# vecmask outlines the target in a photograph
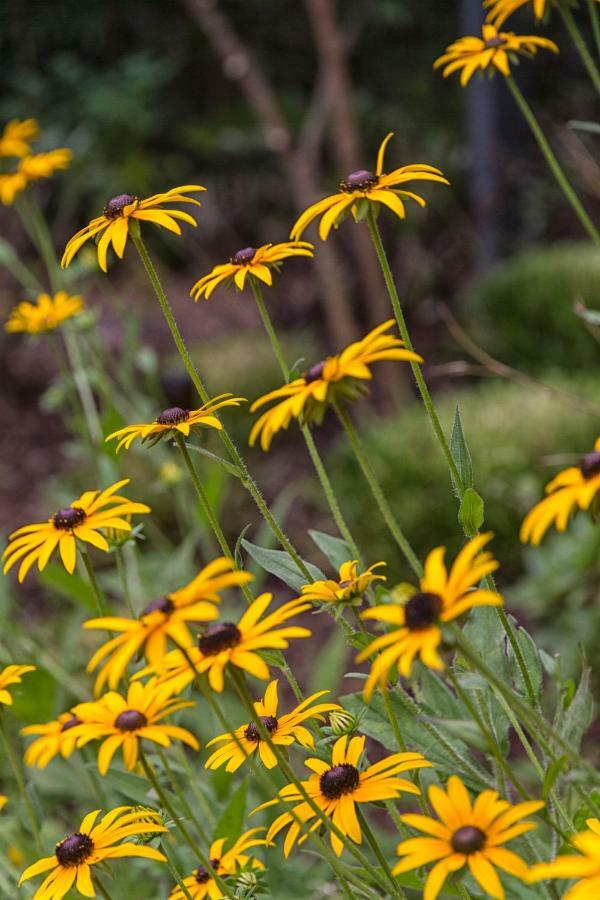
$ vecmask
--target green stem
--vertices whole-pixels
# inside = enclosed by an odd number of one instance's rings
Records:
[[[600,58],[600,17],[598,13],[597,0],[588,0],[588,6],[594,39],[598,55]]]
[[[372,849],[392,887],[393,892],[398,894],[401,897],[405,897],[406,895],[395,879],[385,858],[381,850],[361,809],[357,807],[357,815],[362,830],[366,837],[368,842]]]
[[[600,73],[589,51],[571,10],[565,0],[559,0],[558,6],[559,10],[569,34],[596,89],[600,94]]]
[[[109,892],[101,880],[96,871],[93,879],[95,885],[98,889],[99,893],[107,900],[113,900]]]
[[[401,306],[394,280],[381,237],[372,204],[370,204],[366,220],[383,275],[400,333],[405,346],[408,350],[415,351],[412,343]],[[419,364],[411,361],[411,366],[415,380],[432,426],[449,468],[454,485],[457,490],[463,489],[461,476],[452,455]]]
[[[185,751],[181,743],[177,743],[177,752],[180,760],[186,772],[190,788],[199,807],[208,824],[210,829],[213,829],[216,822],[216,818],[210,804],[204,794],[196,785],[196,774],[192,767]]]
[[[126,568],[121,547],[117,547],[115,553],[118,573],[122,591],[125,598],[128,609],[130,613],[131,617],[135,619],[137,615],[133,606],[129,586]]]
[[[185,884],[182,876],[179,872],[172,859],[170,849],[167,845],[166,840],[161,841],[161,846],[167,859],[167,866],[173,878],[188,900],[193,900],[192,896]]]
[[[509,75],[505,79],[512,94],[531,130],[555,178],[571,206],[578,217],[583,227],[595,244],[600,247],[600,234],[596,228],[566,177],[544,134],[541,129],[533,111],[513,78]]]
[[[80,544],[79,547],[80,554],[87,574],[90,585],[92,589],[98,610],[99,616],[106,617],[109,613],[103,592],[100,588],[96,577],[95,572],[88,553],[84,546]]]
[[[278,363],[283,376],[287,383],[289,377],[289,368],[285,360],[280,342],[276,333],[273,325],[263,297],[262,290],[255,278],[251,276],[249,279],[253,293],[264,327],[270,340],[271,346]]]
[[[168,813],[187,844],[200,861],[207,871],[212,872],[212,876],[224,896],[233,900],[233,896],[228,890],[222,879],[212,867],[209,858],[192,838],[182,821],[175,811],[161,786],[154,770],[152,766],[146,757],[142,748],[140,746],[140,759],[142,766],[158,797],[161,804]]]
[[[62,329],[62,334],[69,363],[90,437],[93,444],[98,448],[103,444],[104,435],[100,419],[87,375],[78,339],[72,330],[67,326]]]
[[[4,716],[0,710],[0,742],[6,758],[13,773],[17,786],[20,795],[30,821],[31,831],[34,837],[38,852],[41,852],[40,830],[30,797],[27,790],[25,780],[19,763],[14,752],[9,735],[6,733]]]
[[[387,715],[391,725],[398,748],[400,752],[406,752],[407,749],[406,744],[400,730],[398,722],[394,713],[390,698],[388,692],[384,688],[380,688],[380,692],[386,709]],[[425,801],[422,792],[419,794],[419,802],[424,815],[428,814]],[[413,784],[421,790],[421,785],[418,771],[412,775]]]
[[[393,537],[416,576],[421,579],[423,573],[422,566],[394,516],[374,473],[361,441],[345,407],[339,403],[334,403],[334,409],[345,431],[354,454],[367,481],[379,510]]]
[[[158,747],[158,755],[162,766],[168,778],[172,789],[179,801],[183,810],[190,820],[193,821],[201,840],[208,845],[209,839],[204,829],[182,791],[165,753],[163,749]]]

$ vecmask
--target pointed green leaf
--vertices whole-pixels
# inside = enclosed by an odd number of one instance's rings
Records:
[[[352,558],[351,551],[346,541],[317,530],[309,530],[309,535],[313,541],[326,557],[337,572],[343,563],[347,562]]]
[[[473,488],[469,487],[464,493],[462,498],[458,515],[458,519],[465,533],[469,537],[474,537],[477,533],[483,524],[484,518],[484,503],[482,498]]]
[[[459,472],[463,488],[471,488],[473,485],[473,472],[471,455],[464,435],[460,413],[458,404],[456,407],[454,420],[450,443],[450,448],[451,454]]]
[[[306,577],[299,571],[298,567],[292,558],[286,551],[267,549],[254,544],[243,538],[241,544],[250,556],[264,569],[281,580],[295,591],[299,591],[307,582]],[[313,581],[324,580],[325,576],[316,566],[303,561]]]
[[[215,839],[227,837],[229,840],[229,847],[241,835],[246,811],[247,801],[247,788],[248,784],[247,779],[244,779],[238,788],[232,795],[228,803],[215,828],[214,835]]]

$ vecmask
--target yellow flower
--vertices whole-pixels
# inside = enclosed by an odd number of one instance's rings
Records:
[[[161,723],[165,717],[182,709],[195,706],[194,702],[173,698],[171,687],[157,684],[156,678],[152,678],[144,685],[137,681],[129,685],[126,698],[116,691],[109,691],[97,701],[79,704],[72,710],[82,723],[73,728],[78,748],[93,740],[104,739],[98,753],[98,769],[101,775],[105,775],[116,751],[121,747],[126,768],[133,771],[138,762],[141,740],[147,740],[168,748],[173,740],[180,740],[195,750],[199,750],[199,743],[192,733],[182,727]]]
[[[361,662],[379,650],[384,650],[373,663],[365,687],[365,700],[369,700],[377,684],[383,689],[393,666],[397,664],[400,675],[407,677],[411,672],[414,659],[417,654],[424,665],[439,670],[443,670],[443,663],[437,651],[442,639],[440,624],[454,620],[473,607],[484,605],[501,605],[503,601],[501,595],[488,590],[473,588],[486,576],[499,567],[490,552],[479,552],[493,535],[487,532],[472,539],[461,550],[448,573],[444,563],[445,547],[438,547],[428,554],[419,588],[405,604],[391,603],[367,609],[360,616],[364,619],[374,619],[398,627],[376,639],[358,655],[357,660]]]
[[[218,875],[224,877],[234,875],[241,868],[264,869],[264,864],[259,860],[245,853],[250,847],[263,846],[267,843],[264,839],[256,837],[258,833],[263,832],[265,828],[254,828],[242,834],[235,842],[230,849],[225,852],[223,850],[228,838],[220,838],[212,843],[208,854],[213,871]],[[200,900],[208,895],[213,900],[220,900],[223,896],[210,872],[202,864],[192,874],[183,880],[189,894],[194,900]],[[175,887],[169,896],[169,900],[184,900],[186,895],[180,887]]]
[[[180,693],[194,678],[196,673],[207,672],[210,686],[215,692],[222,692],[224,684],[223,674],[226,667],[231,665],[244,670],[258,679],[267,680],[270,674],[268,665],[256,651],[266,649],[286,649],[289,645],[289,638],[307,638],[312,634],[307,628],[296,626],[278,627],[292,617],[309,609],[311,605],[302,598],[297,598],[282,605],[261,620],[272,599],[271,593],[263,593],[257,597],[244,613],[237,624],[229,621],[215,622],[199,635],[197,647],[191,648],[185,656],[179,649],[167,654],[161,667],[160,682],[170,686],[172,693]],[[145,676],[153,671],[151,666],[135,674],[134,679]],[[192,662],[194,670],[189,667]]]
[[[179,407],[173,407],[163,410],[152,423],[129,425],[110,434],[105,440],[120,439],[115,452],[122,448],[129,449],[134,440],[139,437],[142,443],[151,438],[151,447],[170,433],[177,432],[185,437],[189,437],[190,431],[205,427],[222,430],[222,424],[214,414],[219,409],[230,406],[239,406],[246,398],[235,397],[230,393],[224,393],[214,398],[195,411],[186,410]]]
[[[572,837],[571,842],[578,854],[564,855],[556,857],[552,862],[534,865],[529,871],[527,880],[532,883],[551,878],[579,879],[563,896],[563,900],[596,900],[600,895],[600,820],[596,818],[586,819],[588,829]]]
[[[271,287],[272,283],[271,267],[279,270],[281,262],[287,258],[295,256],[305,256],[312,257],[314,248],[311,243],[300,241],[293,241],[276,244],[267,244],[258,248],[248,247],[238,251],[231,257],[228,263],[215,266],[212,271],[198,280],[189,292],[196,302],[203,297],[208,300],[217,286],[226,281],[226,286],[233,281],[238,290],[243,291],[247,277],[254,277]]]
[[[385,581],[385,576],[374,572],[376,568],[387,565],[385,562],[379,562],[371,566],[363,573],[358,572],[358,561],[352,560],[342,564],[339,570],[339,581],[329,580],[316,581],[301,588],[301,594],[304,599],[322,602],[352,602],[360,599],[369,586],[375,581],[380,580]]]
[[[365,737],[352,737],[349,742],[346,735],[336,741],[333,747],[330,763],[316,757],[305,760],[305,764],[313,773],[308,780],[301,783],[307,794],[340,831],[357,843],[362,843],[362,833],[356,813],[356,803],[375,802],[398,797],[403,792],[420,795],[419,789],[409,781],[396,777],[399,773],[431,766],[421,753],[413,752],[392,754],[361,771],[358,763],[365,745]],[[279,791],[278,798],[261,805],[256,809],[261,809],[279,802],[298,803],[293,810],[294,816],[304,824],[314,819],[310,830],[320,827],[321,821],[308,803],[304,800],[294,783],[287,785]],[[307,834],[301,834],[301,828],[290,812],[284,812],[271,825],[265,838],[269,843],[284,828],[289,826],[284,844],[284,856],[288,857],[295,843],[300,844],[307,839]],[[341,840],[332,832],[330,837],[333,850],[339,857],[344,846]]]
[[[21,734],[25,736],[32,735],[41,735],[27,747],[24,757],[27,766],[36,766],[40,769],[44,769],[53,758],[59,753],[65,759],[71,755],[75,747],[77,738],[73,734],[72,729],[82,722],[71,712],[66,712],[59,715],[57,719],[43,724],[27,726],[21,729]]]
[[[467,864],[472,876],[487,896],[499,900],[503,900],[504,894],[495,866],[522,880],[526,879],[527,865],[520,857],[500,845],[535,828],[535,823],[518,821],[544,807],[544,802],[530,801],[513,805],[499,798],[497,791],[484,790],[472,804],[468,792],[459,777],[451,776],[447,782],[447,792],[435,784],[428,788],[429,801],[439,819],[415,814],[405,814],[401,816],[404,823],[428,835],[402,841],[397,848],[397,853],[404,858],[392,869],[394,876],[433,862],[437,863],[428,876],[423,896],[424,900],[435,900],[449,873],[458,871]]]
[[[13,705],[13,700],[8,688],[13,685],[21,683],[22,676],[30,671],[34,671],[36,667],[31,665],[18,665],[10,664],[0,671],[0,704]]]
[[[495,69],[505,76],[510,76],[510,63],[515,60],[518,54],[535,56],[539,47],[558,53],[558,48],[554,42],[538,36],[518,36],[511,32],[498,32],[492,24],[483,24],[482,29],[482,37],[466,36],[456,41],[447,48],[445,53],[434,62],[434,69],[444,66],[443,77],[447,77],[456,71],[461,70],[460,82],[462,87],[466,86],[476,70],[488,71],[492,75]]]
[[[290,747],[296,740],[304,747],[314,749],[314,740],[311,734],[301,723],[312,718],[324,721],[322,713],[343,709],[336,703],[323,703],[311,706],[313,702],[330,692],[326,690],[312,694],[289,713],[277,717],[278,705],[277,679],[268,685],[263,699],[254,703],[254,709],[271,738],[273,744]],[[277,765],[277,759],[267,742],[263,740],[255,723],[250,721],[236,729],[235,734],[245,753],[241,749],[230,733],[223,734],[206,743],[207,748],[217,744],[222,744],[206,761],[205,768],[216,770],[226,763],[226,772],[235,772],[256,750],[266,768],[271,769]]]
[[[120,488],[129,483],[129,479],[124,479],[103,490],[86,491],[68,507],[60,509],[46,522],[23,526],[9,535],[9,543],[2,555],[5,574],[17,561],[22,559],[17,578],[21,583],[32,565],[37,561],[39,572],[44,569],[57,545],[65,569],[71,574],[75,569],[77,540],[88,543],[106,552],[110,549],[106,539],[99,531],[103,529],[112,528],[119,531],[131,531],[131,524],[124,516],[149,513],[151,509],[144,504],[131,501],[116,494]]]
[[[487,10],[487,21],[497,28],[501,27],[506,20],[514,13],[523,6],[528,5],[533,6],[533,12],[536,19],[541,20],[544,16],[549,5],[548,0],[484,0],[483,5]]]
[[[35,894],[33,900],[62,900],[72,887],[86,897],[95,897],[91,867],[106,860],[127,857],[141,857],[162,862],[166,862],[166,857],[156,849],[143,844],[127,842],[119,843],[125,838],[138,835],[157,834],[169,830],[158,822],[158,814],[153,814],[154,821],[149,821],[148,810],[141,811],[129,806],[121,806],[110,811],[96,824],[100,809],[86,815],[77,830],[58,843],[54,855],[42,859],[27,868],[20,878],[19,885],[31,878],[50,871]]]
[[[184,195],[190,193],[204,191],[204,187],[197,185],[184,185],[142,200],[131,194],[119,194],[109,200],[101,216],[94,218],[68,241],[61,262],[63,268],[68,267],[76,254],[86,241],[92,238],[97,239],[97,251],[99,267],[105,272],[107,271],[107,252],[111,242],[115,252],[119,259],[123,257],[129,232],[130,220],[134,219],[140,222],[151,222],[176,234],[182,234],[177,219],[196,227],[197,223],[190,214],[179,210],[163,209],[163,204],[172,203],[187,203],[200,206],[200,201]]]
[[[71,151],[65,148],[60,148],[48,152],[26,156],[19,161],[17,168],[13,173],[0,174],[0,201],[5,205],[11,205],[14,201],[15,197],[24,190],[31,183],[38,180],[51,177],[56,171],[65,169],[69,166],[72,155]]]
[[[393,132],[388,134],[379,147],[375,172],[367,170],[361,170],[351,173],[340,185],[340,192],[325,198],[313,204],[302,213],[291,230],[290,237],[297,241],[312,221],[323,214],[319,227],[319,238],[326,240],[332,227],[336,228],[350,212],[356,222],[363,217],[369,204],[374,204],[376,208],[382,205],[392,210],[399,218],[404,219],[406,214],[403,198],[411,199],[423,208],[427,204],[421,196],[396,187],[411,181],[432,181],[444,184],[450,184],[440,170],[429,165],[421,164],[412,164],[395,169],[386,175],[383,170],[385,153],[388,143],[393,136]]]
[[[179,647],[192,648],[193,640],[187,623],[210,621],[219,617],[216,606],[221,600],[220,592],[230,587],[243,585],[252,580],[252,575],[244,571],[233,571],[233,563],[222,556],[209,564],[185,587],[157,599],[148,604],[137,619],[118,617],[95,618],[84,623],[85,629],[100,629],[122,633],[103,644],[88,663],[87,670],[92,671],[108,656],[96,679],[94,690],[99,693],[107,682],[110,689],[115,689],[131,661],[142,650],[149,665],[160,671],[166,652],[168,639],[173,640]]]
[[[594,443],[594,451],[584,455],[578,466],[570,467],[562,471],[545,486],[547,496],[532,508],[523,521],[520,532],[520,540],[525,543],[529,542],[535,546],[539,545],[548,529],[554,524],[558,531],[565,531],[572,513],[579,509],[587,511],[600,488],[600,437]]]
[[[25,332],[31,334],[35,334],[56,329],[62,322],[77,315],[83,310],[84,304],[81,296],[70,296],[66,291],[60,290],[53,297],[45,293],[39,294],[35,302],[23,301],[14,307],[5,326],[6,332]]]
[[[22,157],[30,154],[30,142],[34,140],[38,137],[39,130],[37,122],[34,118],[24,120],[14,119],[6,124],[0,138],[0,157]]]
[[[8,800],[8,798],[4,795],[0,795],[0,809],[1,811],[6,804]]]
[[[292,419],[299,419],[302,425],[310,421],[320,423],[328,404],[337,398],[354,399],[365,389],[362,382],[372,380],[371,364],[381,360],[400,360],[420,363],[424,360],[417,354],[406,349],[402,341],[393,335],[385,334],[394,324],[394,320],[390,319],[375,328],[360,340],[349,345],[339,354],[328,358],[312,367],[300,377],[278,389],[258,398],[251,406],[251,413],[273,400],[281,401],[260,416],[250,432],[249,444],[253,447],[260,435],[261,448],[267,452],[275,434],[288,427]]]

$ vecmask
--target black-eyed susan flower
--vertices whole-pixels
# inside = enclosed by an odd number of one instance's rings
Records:
[[[501,605],[504,599],[493,591],[473,587],[498,567],[491,553],[482,549],[493,535],[487,532],[472,539],[461,549],[448,574],[444,561],[445,547],[438,547],[428,554],[419,588],[405,603],[390,603],[370,608],[361,613],[362,619],[373,619],[396,626],[393,630],[377,638],[358,655],[357,660],[361,662],[381,650],[374,662],[365,685],[365,698],[369,700],[376,685],[384,689],[391,669],[396,665],[401,676],[409,676],[417,654],[424,665],[439,670],[443,669],[443,661],[437,651],[442,640],[441,624],[457,618],[473,607],[484,605]]]
[[[109,689],[115,689],[132,659],[141,651],[150,665],[160,672],[169,639],[180,647],[192,648],[194,641],[189,629],[189,623],[212,621],[218,617],[217,605],[221,599],[221,592],[231,587],[244,585],[252,580],[252,575],[244,571],[234,571],[232,562],[223,556],[205,566],[190,583],[178,590],[156,599],[148,604],[137,619],[122,617],[103,617],[86,621],[83,627],[87,629],[98,629],[120,632],[117,637],[111,639],[101,646],[88,663],[87,671],[93,671],[104,661],[95,683],[95,692],[99,693],[108,682]]]
[[[0,809],[1,811],[6,804],[8,800],[8,798],[4,795],[0,795]]]
[[[65,759],[69,757],[75,748],[77,738],[73,733],[73,728],[81,724],[81,720],[70,711],[60,714],[55,720],[42,724],[35,724],[22,728],[20,733],[24,736],[35,735],[39,736],[26,749],[24,759],[26,765],[44,769],[52,759],[59,754]]]
[[[6,124],[0,137],[0,157],[22,157],[30,154],[31,142],[37,138],[39,133],[38,123],[35,119],[31,118],[25,120],[13,119]]]
[[[290,237],[297,241],[313,220],[322,216],[319,226],[319,238],[326,240],[332,227],[336,228],[351,213],[356,222],[363,216],[371,203],[376,207],[385,206],[403,220],[406,215],[404,199],[411,199],[423,208],[427,203],[419,194],[397,187],[413,181],[433,181],[448,185],[449,183],[440,170],[432,166],[424,164],[411,164],[397,168],[388,173],[384,173],[384,159],[387,146],[393,136],[393,132],[388,134],[379,147],[375,171],[359,170],[348,175],[340,184],[340,192],[325,198],[313,204],[302,213],[291,230]]]
[[[482,37],[466,36],[456,41],[447,48],[445,53],[435,61],[434,68],[444,67],[442,75],[445,78],[457,71],[461,71],[460,80],[461,86],[465,87],[477,69],[492,74],[496,70],[506,77],[510,75],[510,66],[519,54],[534,56],[540,48],[559,53],[558,48],[554,42],[538,36],[519,36],[511,32],[500,32],[491,24],[483,24],[482,29]]]
[[[75,569],[77,541],[88,543],[107,553],[109,545],[101,531],[109,528],[127,532],[133,527],[126,517],[135,514],[145,514],[151,511],[147,505],[131,501],[117,494],[118,490],[129,483],[129,479],[124,479],[103,490],[86,491],[69,506],[59,510],[46,522],[23,526],[9,535],[9,543],[2,555],[5,574],[21,559],[18,575],[19,582],[23,581],[32,565],[37,562],[39,572],[45,568],[54,550],[58,547],[63,564],[68,573],[72,573]]]
[[[533,14],[538,21],[543,19],[550,4],[549,0],[484,0],[483,5],[487,12],[487,21],[499,29],[508,18],[521,8],[527,6],[532,7]]]
[[[246,398],[235,397],[230,393],[224,393],[214,398],[196,410],[188,410],[178,407],[171,407],[162,411],[153,422],[129,425],[108,435],[106,442],[115,439],[119,441],[116,448],[116,453],[123,447],[128,450],[135,439],[140,438],[141,444],[149,440],[151,447],[162,439],[176,432],[187,438],[191,431],[207,428],[222,430],[222,424],[214,414],[223,407],[239,406]]]
[[[421,753],[413,752],[393,754],[361,770],[359,761],[364,749],[365,737],[353,737],[348,741],[347,735],[338,739],[333,746],[330,762],[315,758],[305,759],[305,765],[313,773],[308,780],[301,782],[307,794],[340,831],[356,843],[362,843],[362,834],[356,811],[356,804],[396,798],[403,792],[419,795],[420,791],[413,783],[397,776],[401,773],[431,766]],[[288,827],[283,853],[287,858],[296,842],[301,843],[306,840],[307,834],[301,834],[300,822],[307,823],[313,820],[310,830],[319,828],[321,821],[308,802],[304,801],[296,785],[292,783],[281,789],[276,799],[256,808],[261,809],[279,802],[298,803],[293,810],[293,815],[289,812],[282,813],[271,825],[266,836],[268,843],[283,829]],[[330,844],[337,855],[341,855],[344,844],[332,831]]]
[[[150,222],[180,236],[181,232],[178,220],[196,227],[198,222],[188,213],[180,210],[162,208],[164,204],[185,203],[201,206],[200,201],[184,195],[191,193],[205,191],[205,187],[198,185],[184,185],[142,200],[131,194],[120,194],[110,199],[104,209],[102,215],[93,219],[68,241],[61,262],[63,268],[68,267],[74,257],[87,240],[94,238],[97,242],[98,263],[101,269],[107,272],[107,252],[111,242],[117,257],[122,258],[124,254],[131,220],[142,222]]]
[[[139,757],[140,744],[144,739],[168,748],[173,740],[178,740],[199,751],[199,743],[191,732],[181,727],[163,723],[164,718],[182,709],[195,706],[194,702],[174,698],[170,685],[158,685],[156,678],[152,678],[144,685],[136,681],[129,685],[126,698],[116,691],[108,692],[96,701],[79,704],[72,711],[82,721],[72,729],[79,748],[93,740],[103,740],[98,752],[98,769],[101,775],[105,775],[117,750],[121,747],[126,768],[131,771],[136,767]]]
[[[327,690],[315,693],[305,699],[289,713],[278,716],[278,699],[277,680],[273,680],[268,686],[263,699],[254,703],[254,711],[269,734],[274,745],[289,746],[296,742],[307,748],[314,749],[314,739],[310,732],[302,723],[310,719],[324,721],[323,713],[342,710],[338,703],[321,703],[314,705],[315,701],[327,694]],[[226,771],[235,772],[248,758],[257,752],[263,764],[269,769],[277,766],[277,760],[269,745],[262,737],[255,723],[250,721],[235,730],[236,741],[230,732],[219,736],[206,743],[207,748],[218,744],[222,745],[210,755],[204,766],[209,769],[217,769],[226,764]]]
[[[578,879],[563,895],[563,900],[596,900],[600,895],[600,820],[596,818],[586,819],[587,829],[572,837],[570,842],[577,853],[560,855],[550,862],[535,865],[528,871],[527,882],[534,883],[548,879]]]
[[[228,850],[224,851],[224,847],[228,842],[228,838],[219,838],[211,844],[208,856],[211,864],[212,872],[208,870],[201,864],[191,875],[182,880],[192,900],[200,900],[207,896],[213,900],[220,900],[223,896],[221,891],[213,877],[213,872],[222,877],[232,876],[242,869],[264,869],[264,864],[255,857],[248,855],[246,851],[253,847],[263,846],[268,842],[264,839],[257,836],[266,829],[260,827],[249,830],[241,835]],[[185,900],[186,895],[179,886],[174,888],[169,896],[169,900]]]
[[[279,401],[260,417],[252,428],[249,441],[252,447],[260,437],[261,448],[267,452],[275,435],[282,429],[287,429],[292,419],[298,419],[302,425],[308,422],[320,423],[328,405],[335,399],[355,399],[364,389],[364,382],[372,379],[371,364],[381,360],[399,360],[420,363],[424,360],[416,353],[405,348],[403,341],[393,335],[385,333],[394,325],[394,320],[390,319],[375,328],[360,340],[351,344],[340,353],[314,365],[301,376],[288,384],[257,399],[250,408],[252,413],[271,401]]]
[[[23,332],[31,334],[37,334],[47,331],[54,330],[63,322],[81,313],[84,307],[82,296],[71,296],[65,291],[61,290],[52,296],[45,293],[39,294],[34,302],[22,301],[13,308],[5,325],[5,331],[10,332]]]
[[[61,900],[73,887],[81,894],[87,897],[95,897],[92,873],[92,867],[107,860],[128,857],[139,857],[166,863],[166,857],[159,851],[142,843],[122,842],[126,838],[138,835],[152,835],[166,832],[167,828],[158,822],[158,814],[152,814],[148,811],[122,805],[110,811],[96,824],[100,810],[95,810],[84,817],[77,831],[69,835],[57,844],[53,855],[39,860],[24,871],[18,884],[38,875],[50,872],[34,895],[34,900]]]
[[[212,271],[198,280],[189,292],[196,302],[203,297],[208,300],[213,292],[219,285],[228,286],[232,284],[240,291],[244,289],[247,278],[255,278],[269,286],[272,284],[272,269],[278,270],[285,259],[296,256],[313,256],[314,246],[308,242],[292,241],[275,244],[267,244],[258,248],[248,247],[241,249],[231,256],[228,263],[215,266]]]
[[[583,456],[578,466],[573,466],[563,470],[545,486],[547,496],[532,508],[523,521],[520,532],[521,542],[539,545],[545,534],[553,524],[559,532],[565,531],[572,515],[578,510],[588,510],[600,488],[600,437],[595,442],[593,451]]]
[[[66,169],[70,163],[72,154],[70,150],[62,147],[48,152],[25,156],[19,162],[16,169],[12,172],[0,174],[0,201],[5,205],[11,205],[17,195],[27,188],[29,184],[42,179],[51,177],[57,171]]]
[[[8,688],[14,685],[21,683],[22,676],[27,673],[35,670],[36,667],[32,665],[19,665],[11,664],[0,670],[0,704],[9,705],[13,705],[13,699]]]
[[[521,820],[541,809],[545,803],[537,801],[529,801],[513,805],[499,798],[498,793],[492,790],[483,791],[472,804],[468,791],[458,776],[450,776],[446,791],[436,785],[431,785],[428,790],[429,802],[439,819],[415,814],[405,814],[400,817],[409,826],[425,833],[428,837],[417,837],[402,841],[396,851],[403,858],[392,870],[395,875],[435,862],[428,876],[423,896],[427,900],[435,900],[449,874],[467,866],[472,876],[487,896],[499,900],[506,896],[495,868],[503,870],[517,878],[525,879],[528,868],[525,862],[513,852],[506,849],[502,845],[536,827],[535,823]]]
[[[290,638],[306,638],[312,634],[307,628],[296,626],[279,627],[291,618],[309,609],[311,605],[302,598],[297,598],[283,604],[268,615],[262,618],[272,600],[271,593],[263,593],[257,597],[247,609],[237,624],[229,621],[215,622],[199,635],[197,645],[185,655],[178,649],[165,656],[158,679],[169,687],[173,693],[179,693],[193,680],[196,674],[207,673],[211,688],[217,692],[222,692],[224,684],[224,670],[229,665],[243,670],[261,680],[267,680],[270,674],[268,665],[257,651],[271,649],[287,649]],[[139,671],[134,678],[142,677],[155,671],[150,667]],[[194,670],[189,667],[192,662]]]
[[[342,564],[339,570],[339,580],[324,580],[316,581],[301,588],[301,594],[304,599],[326,603],[351,603],[360,600],[364,593],[373,582],[380,580],[385,581],[385,576],[374,571],[378,568],[387,564],[382,561],[371,566],[363,572],[359,572],[358,560],[352,560]]]

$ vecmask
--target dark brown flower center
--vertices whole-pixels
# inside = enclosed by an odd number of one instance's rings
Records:
[[[484,44],[486,49],[494,49],[502,46],[506,43],[504,38],[500,36],[495,36],[495,37],[485,40]]]
[[[258,743],[262,738],[257,726],[254,722],[250,722],[244,731],[244,735],[249,741]],[[276,731],[278,726],[278,720],[276,717],[268,716],[261,716],[260,719],[264,727],[270,735]]]
[[[76,716],[72,716],[72,717],[63,723],[61,727],[61,732],[66,731],[82,723],[80,719]]]
[[[357,191],[367,191],[375,186],[379,180],[377,175],[368,170],[359,170],[348,175],[345,180],[341,182],[340,189],[345,192],[350,193]]]
[[[194,873],[195,879],[199,884],[205,884],[212,877],[212,873],[209,873],[205,867],[202,865],[196,869]],[[217,870],[220,863],[220,859],[216,858],[210,859],[210,864],[213,870]]]
[[[438,619],[443,605],[441,597],[437,594],[426,592],[420,592],[413,595],[408,601],[405,606],[405,624],[408,629],[418,631],[426,628],[430,626]]]
[[[351,793],[358,787],[360,778],[358,770],[352,765],[348,764],[342,764],[333,767],[322,775],[319,782],[321,794],[330,800],[337,799],[343,795]]]
[[[159,611],[168,616],[175,608],[174,603],[167,597],[161,597],[150,602],[143,610],[140,617],[147,615],[155,611]]]
[[[92,839],[86,834],[77,832],[70,835],[56,845],[55,854],[60,865],[64,867],[69,867],[76,866],[84,862],[92,853],[94,849],[94,845]]]
[[[589,479],[600,472],[600,451],[593,451],[583,457],[580,463],[580,469],[585,479]]]
[[[83,509],[76,507],[68,507],[59,510],[53,517],[52,521],[55,528],[63,530],[71,530],[82,524],[86,517],[86,513]]]
[[[147,724],[147,719],[144,714],[137,710],[130,709],[124,711],[118,715],[115,721],[115,727],[122,731],[135,731],[146,726]]]
[[[230,262],[234,265],[249,265],[252,261],[256,252],[256,248],[251,247],[247,247],[238,251],[232,256],[230,258]]]
[[[156,419],[156,423],[163,425],[175,425],[187,420],[189,417],[189,412],[179,407],[175,406],[176,407],[169,408],[161,412]]]
[[[463,826],[456,831],[452,836],[451,843],[455,852],[465,854],[474,853],[482,849],[485,843],[486,835],[482,830],[474,826]]]
[[[303,376],[307,385],[321,378],[325,367],[326,361],[322,361],[312,366]]]
[[[198,637],[198,647],[203,654],[207,656],[217,655],[221,651],[235,647],[241,641],[241,633],[235,624],[230,622],[220,622],[209,626],[203,634]]]
[[[122,214],[122,210],[127,206],[137,201],[139,199],[135,196],[123,193],[111,198],[103,209],[103,213],[106,218],[113,219],[118,217]]]

